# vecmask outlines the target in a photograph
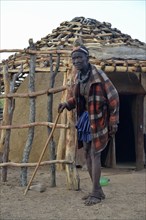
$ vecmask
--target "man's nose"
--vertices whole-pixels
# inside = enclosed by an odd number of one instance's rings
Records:
[[[77,59],[74,59],[73,62],[73,64],[76,64],[77,63]]]
[[[75,61],[75,63],[78,63],[79,62],[79,58],[76,58]]]

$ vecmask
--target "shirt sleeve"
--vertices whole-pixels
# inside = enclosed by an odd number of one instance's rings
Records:
[[[75,108],[76,108],[75,93],[75,84],[73,80],[72,81],[72,82],[69,88],[68,87],[67,96],[67,101],[66,102],[67,106],[67,110],[69,110],[69,111]]]
[[[118,93],[116,89],[110,80],[111,79],[107,79],[105,82],[104,87],[107,97],[108,105],[109,120],[109,124],[110,126],[115,125],[119,123],[119,97]]]

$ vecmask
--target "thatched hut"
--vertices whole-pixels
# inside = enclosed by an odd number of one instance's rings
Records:
[[[100,22],[94,19],[87,19],[83,17],[77,17],[73,19],[74,20],[62,22],[59,27],[51,31],[53,32],[35,43],[35,47],[37,51],[52,51],[53,57],[53,65],[56,66],[57,53],[61,50],[59,73],[56,78],[55,85],[62,85],[65,78],[71,74],[72,67],[71,69],[70,53],[74,42],[79,41],[83,42],[90,52],[90,59],[91,63],[104,70],[118,90],[120,97],[120,120],[119,129],[116,135],[116,158],[117,162],[135,162],[137,169],[142,169],[144,162],[144,133],[146,133],[146,107],[146,95],[146,49],[145,44],[136,39],[132,39],[129,35],[121,33],[121,31],[115,28],[112,28],[111,24],[106,22]],[[27,75],[29,74],[29,57],[26,51],[28,48],[9,57],[7,62],[8,64],[8,72],[11,74],[16,73],[22,64],[23,69],[22,74],[17,78],[15,91],[18,93],[26,92],[28,81]],[[38,53],[36,59],[36,91],[48,88],[50,67],[48,53]],[[17,130],[13,129],[11,134],[10,147],[10,160],[20,162],[24,144],[26,141],[26,129]],[[13,119],[13,124],[24,124],[28,119],[28,112],[29,104],[27,99],[17,99]],[[35,135],[30,160],[36,161],[40,155],[41,147],[46,139],[47,135],[47,130],[43,127],[35,128]],[[36,120],[41,121],[47,121],[46,109],[47,97],[38,97],[36,105]],[[62,95],[54,95],[54,112],[55,112]],[[58,130],[55,135],[55,139],[60,141],[60,136],[64,135],[61,129],[61,135]],[[4,91],[3,79],[1,79],[1,91]],[[60,149],[62,155],[65,150],[62,146],[61,151]],[[61,120],[64,121],[66,120],[64,115]],[[63,51],[68,51],[68,53],[63,53]],[[2,64],[0,64],[0,68],[2,69]]]

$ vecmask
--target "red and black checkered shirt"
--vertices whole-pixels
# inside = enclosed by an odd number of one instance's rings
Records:
[[[116,89],[110,80],[107,76],[102,70],[97,70],[96,66],[90,65],[91,69],[90,78],[91,76],[90,81],[88,97],[88,108],[87,110],[89,114],[91,128],[91,132],[92,140],[97,150],[100,150],[105,147],[107,143],[109,138],[108,131],[109,126],[113,125],[117,125],[119,122],[119,97],[118,93]],[[70,96],[68,100],[67,99],[68,106],[68,110],[71,110],[75,108],[77,109],[77,118],[81,115],[84,110],[84,104],[82,98],[80,94],[80,87],[79,83],[76,77],[72,86],[71,84]]]

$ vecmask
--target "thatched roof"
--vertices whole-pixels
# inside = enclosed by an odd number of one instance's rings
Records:
[[[89,49],[90,53],[90,61],[94,64],[101,68],[106,72],[116,72],[120,71],[135,72],[146,72],[146,44],[136,39],[132,39],[129,35],[121,33],[121,31],[116,28],[112,28],[110,23],[104,22],[100,22],[94,19],[81,17],[76,17],[70,21],[66,21],[61,23],[59,27],[53,30],[51,34],[49,34],[45,37],[35,43],[36,50],[43,51],[50,51],[54,54],[54,58],[53,62],[55,63],[56,61],[55,57],[58,51],[68,51],[68,53],[61,54],[60,69],[62,71],[66,70],[63,68],[66,64],[65,58],[70,56],[70,52],[72,49],[74,42],[78,43],[83,43]],[[25,73],[29,73],[29,59],[30,55],[26,52],[29,47],[20,52],[13,55],[9,56],[7,61],[8,63],[10,73],[16,73],[22,64],[23,66],[23,73],[21,76],[23,78]],[[38,54],[36,64],[36,71],[49,71],[49,54]],[[2,64],[0,64],[0,70],[2,70]],[[20,83],[19,81],[18,87]]]
[[[133,59],[146,60],[146,44],[141,42],[137,39],[133,40],[129,35],[121,33],[121,31],[115,28],[112,28],[110,23],[104,22],[100,22],[94,19],[87,19],[83,17],[75,17],[71,22],[66,21],[60,24],[58,28],[53,30],[52,33],[41,39],[41,41],[37,41],[36,44],[37,49],[44,50],[49,48],[56,49],[72,49],[73,44],[76,39],[80,39],[86,46],[90,51],[90,55],[98,59],[110,59],[114,58],[123,59]]]

